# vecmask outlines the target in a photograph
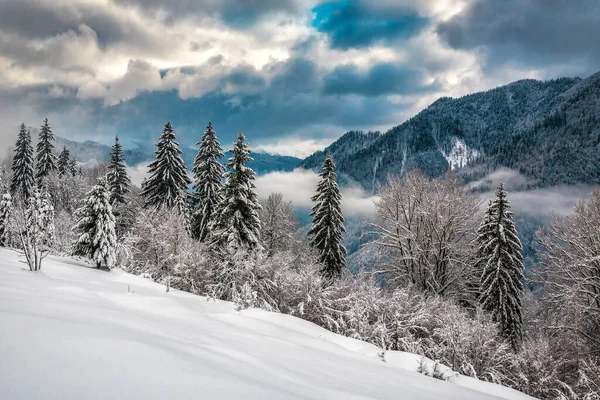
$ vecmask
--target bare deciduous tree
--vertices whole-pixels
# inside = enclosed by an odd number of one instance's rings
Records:
[[[20,247],[25,258],[25,262],[29,267],[31,271],[37,271],[41,269],[42,265],[42,260],[49,254],[54,238],[54,209],[49,199],[46,194],[42,195],[36,189],[32,197],[27,200],[25,205],[20,201],[14,210],[13,217],[11,220],[11,230],[18,239]]]
[[[297,228],[296,215],[295,217],[293,206],[291,202],[284,202],[282,193],[273,193],[265,200],[261,200],[262,210],[258,210],[261,221],[261,236],[263,241],[263,245],[268,257],[271,257],[275,251],[284,251],[289,248],[289,244],[293,234]]]
[[[555,320],[551,328],[563,331],[568,331],[575,334],[577,340],[588,345],[588,351],[597,355],[600,354],[600,338],[597,334],[600,330],[600,188],[596,188],[588,200],[579,202],[575,207],[573,214],[566,216],[554,216],[552,224],[538,233],[538,238],[547,252],[542,253],[542,263],[538,273],[545,286],[545,298],[550,309],[555,310]]]
[[[387,185],[379,186],[380,199],[376,202],[377,212],[377,222],[370,224],[379,235],[379,239],[373,242],[388,254],[388,260],[379,271],[385,276],[386,283],[393,287],[411,285],[426,293],[442,295],[461,292],[470,280],[478,278],[471,271],[474,252],[474,243],[479,205],[477,196],[465,192],[464,186],[454,174],[448,174],[437,180],[433,180],[414,170],[403,177],[389,176]]]

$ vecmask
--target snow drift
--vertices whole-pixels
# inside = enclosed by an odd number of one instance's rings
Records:
[[[164,286],[119,270],[101,271],[69,259],[47,258],[40,272],[31,273],[18,262],[18,253],[0,248],[0,399],[7,399],[189,399],[418,399],[531,399],[525,395],[511,389],[448,373],[447,382],[416,373],[420,358],[413,354],[389,352],[382,357],[380,349],[367,343],[337,335],[295,317],[253,309],[238,312],[231,303],[208,301],[204,298],[177,291],[165,292]]]

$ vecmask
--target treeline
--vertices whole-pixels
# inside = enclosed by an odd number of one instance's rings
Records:
[[[258,199],[254,171],[247,167],[252,151],[240,132],[225,166],[222,162],[224,152],[210,122],[201,138],[190,178],[172,125],[167,122],[156,145],[156,156],[140,189],[131,184],[117,137],[108,164],[85,168],[78,166],[65,149],[56,158],[51,129],[46,119],[41,127],[35,157],[29,130],[22,124],[10,169],[1,173],[0,244],[21,249],[31,270],[41,269],[43,257],[52,252],[88,258],[97,268],[119,266],[132,273],[141,274],[171,287],[215,299],[233,301],[238,308],[256,307],[298,316],[335,332],[381,346],[384,361],[386,351],[397,350],[416,353],[451,367],[454,372],[509,386],[539,398],[592,399],[600,395],[599,363],[600,293],[600,189],[576,207],[573,216],[556,218],[551,227],[537,235],[545,253],[536,269],[541,291],[526,290],[523,274],[522,253],[506,190],[502,184],[482,214],[479,197],[465,190],[463,182],[450,172],[435,180],[414,170],[402,176],[389,176],[386,184],[378,186],[377,219],[368,226],[376,239],[368,245],[381,254],[381,264],[355,275],[347,270],[343,242],[344,224],[335,163],[330,155],[324,159],[311,213],[312,223],[306,235],[297,226],[293,205],[276,192],[265,199]]]

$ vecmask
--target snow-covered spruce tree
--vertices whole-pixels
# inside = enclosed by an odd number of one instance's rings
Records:
[[[217,208],[214,220],[210,228],[213,236],[212,245],[222,248],[226,247],[231,252],[242,250],[254,250],[259,248],[260,230],[260,220],[257,212],[261,207],[258,201],[255,183],[255,172],[250,168],[246,167],[247,163],[253,159],[249,156],[251,150],[245,141],[244,135],[240,132],[232,150],[233,155],[226,166],[229,170],[225,173],[226,181],[222,191],[223,197]]]
[[[481,284],[480,302],[483,308],[491,314],[493,319],[499,323],[502,335],[510,341],[514,350],[519,349],[522,339],[523,322],[522,313],[523,277],[522,248],[513,220],[513,216],[503,182],[496,191],[496,198],[489,207],[486,217],[489,222],[480,228],[480,236],[485,236],[486,240],[481,242],[479,253],[482,257],[484,263]]]
[[[82,176],[80,168],[77,167],[77,161],[73,158],[71,158],[68,167],[68,172],[73,176],[71,177],[76,177],[77,175]]]
[[[112,148],[110,155],[111,157],[107,168],[108,170],[108,181],[111,194],[110,200],[112,205],[121,204],[125,204],[125,195],[128,193],[131,182],[127,174],[125,162],[122,153],[122,147],[117,136],[115,139],[115,143]]]
[[[193,171],[194,177],[194,200],[196,204],[196,209],[193,213],[191,231],[193,237],[201,241],[205,241],[209,233],[209,228],[214,218],[216,208],[222,199],[222,195],[221,191],[223,186],[222,181],[224,169],[219,160],[224,156],[222,149],[210,121],[199,144],[199,149],[194,161]]]
[[[179,208],[178,206],[186,201],[187,193],[187,187],[191,182],[186,173],[186,168],[183,159],[181,158],[182,152],[179,147],[176,137],[170,122],[167,122],[157,144],[157,148],[155,152],[156,158],[149,166],[149,177],[142,184],[142,190],[141,194],[145,199],[145,207],[164,208]]]
[[[0,201],[0,247],[3,247],[7,245],[8,227],[10,215],[12,204],[11,195],[7,193],[3,195]]]
[[[41,184],[43,179],[49,175],[52,172],[57,170],[57,162],[56,157],[53,153],[54,146],[52,142],[54,141],[54,136],[48,122],[47,117],[44,121],[40,131],[36,151],[37,151],[36,158],[36,177],[38,184]]]
[[[35,182],[35,174],[33,152],[33,148],[31,142],[31,132],[25,127],[25,123],[21,125],[16,144],[12,166],[12,175],[10,187],[12,197],[22,196],[24,199],[28,199],[33,193]]]
[[[77,225],[73,228],[79,235],[77,241],[73,244],[72,254],[89,258],[94,261],[98,270],[103,264],[109,269],[114,266],[116,257],[116,248],[117,240],[115,230],[115,220],[110,202],[110,193],[107,182],[102,178],[98,185],[94,186],[87,195],[81,208],[75,211],[75,215],[78,219]]]
[[[63,149],[59,155],[57,165],[59,176],[62,177],[66,174],[69,173],[70,157],[70,151],[66,148],[68,147],[64,146]]]
[[[339,277],[346,264],[345,256],[346,250],[342,243],[342,235],[345,231],[344,222],[341,209],[341,195],[336,180],[335,165],[332,158],[329,154],[325,160],[320,174],[321,180],[317,187],[317,194],[311,198],[315,203],[310,214],[312,217],[312,224],[308,233],[311,246],[318,251],[323,266],[322,273],[327,278],[332,278]]]
[[[468,282],[467,287],[470,292],[478,299],[480,295],[482,278],[484,268],[488,261],[490,255],[489,249],[486,248],[486,244],[494,237],[494,226],[493,222],[495,217],[492,199],[489,200],[487,209],[486,209],[484,217],[477,231],[477,239],[476,237],[477,247],[473,270],[473,279]]]

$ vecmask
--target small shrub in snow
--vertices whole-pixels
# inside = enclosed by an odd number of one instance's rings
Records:
[[[9,220],[12,207],[12,200],[10,194],[6,193],[2,197],[0,201],[0,246],[5,246],[7,245],[9,229]]]
[[[42,261],[48,254],[54,239],[54,210],[47,194],[42,194],[35,188],[33,194],[26,202],[26,205],[20,204],[15,208],[14,216],[11,220],[11,230],[18,239],[19,244],[28,265],[31,271],[37,271],[41,269],[42,265]]]

